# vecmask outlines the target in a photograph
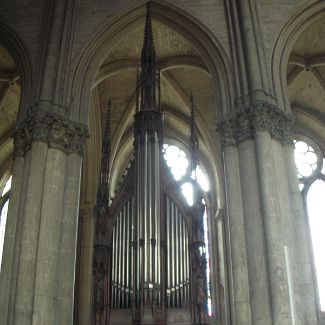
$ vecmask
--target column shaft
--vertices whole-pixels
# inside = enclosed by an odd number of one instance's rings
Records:
[[[23,207],[23,217],[22,234],[20,246],[20,252],[18,268],[18,275],[15,301],[14,324],[19,325],[32,324],[32,320],[34,297],[35,282],[37,261],[37,252],[39,240],[39,232],[41,212],[45,166],[47,151],[47,144],[37,141],[32,144],[30,155],[30,161],[27,181],[25,203]]]
[[[242,203],[240,179],[239,173],[237,151],[235,147],[231,146],[226,146],[224,150],[224,164],[225,174],[226,194],[228,218],[228,227],[230,244],[230,269],[232,272],[232,280],[231,278],[232,287],[230,292],[232,303],[232,323],[237,325],[242,324],[251,324],[251,310],[249,294],[249,285],[247,265],[246,247]]]
[[[65,153],[59,150],[50,148],[48,151],[45,170],[44,187],[42,201],[39,241],[37,257],[37,264],[33,314],[33,325],[40,324],[57,324],[55,319],[56,313],[57,290],[58,286],[59,270],[61,229],[62,211],[67,157]]]
[[[286,271],[286,265],[284,251],[285,242],[284,241],[284,228],[283,219],[285,216],[278,201],[282,199],[276,193],[278,186],[276,179],[274,160],[272,149],[272,143],[270,134],[265,131],[257,131],[255,134],[258,167],[259,173],[260,187],[265,235],[268,265],[268,271],[269,277],[273,324],[280,325],[292,324],[290,306],[290,302],[288,288],[288,281]]]
[[[87,132],[84,126],[72,122],[61,116],[40,110],[30,115],[20,123],[15,135],[15,152],[17,157],[14,162],[13,179],[13,186],[11,194],[5,250],[5,271],[1,275],[0,290],[7,293],[0,296],[4,300],[1,306],[1,324],[22,325],[70,323],[65,317],[68,313],[72,320],[73,293],[74,281],[68,281],[70,296],[66,299],[64,304],[58,305],[65,298],[61,284],[60,277],[67,279],[74,278],[76,227],[76,216],[78,209],[79,188],[82,148]],[[69,250],[69,239],[73,242],[70,251],[72,256],[69,260],[65,259],[65,252]],[[60,266],[64,264],[68,271],[60,274]],[[66,221],[70,219],[75,220],[72,229]],[[67,162],[67,153],[71,154],[72,160]],[[66,179],[67,167],[69,177]]]
[[[252,314],[252,324],[271,324],[271,316],[269,296],[267,271],[265,253],[265,246],[263,225],[261,213],[260,198],[257,171],[255,146],[254,141],[249,139],[238,144],[238,154],[242,194],[243,200],[244,224],[247,253],[248,272],[249,280],[250,298]]]
[[[293,150],[292,146],[286,145],[283,149],[288,174],[289,186],[289,192],[290,202],[293,219],[293,224],[296,236],[297,268],[299,271],[298,277],[296,281],[298,282],[297,286],[296,297],[298,316],[300,316],[300,323],[308,325],[311,324],[317,324],[317,316],[316,311],[317,309],[315,297],[315,291],[313,282],[312,267],[311,268],[312,262],[310,255],[310,241],[308,237],[308,224],[307,217],[304,210],[301,193],[299,189],[299,183],[297,175],[297,169],[294,160]]]
[[[80,212],[80,222],[82,222],[81,238],[77,240],[81,240],[81,244],[80,265],[76,266],[80,268],[79,288],[78,299],[78,325],[88,325],[91,323],[92,285],[92,269],[93,247],[93,205],[89,205],[81,207]]]
[[[62,228],[61,234],[60,257],[59,278],[58,295],[57,324],[73,324],[74,293],[76,262],[77,231],[78,227],[78,216],[80,179],[81,173],[81,159],[80,155],[74,154],[69,154],[67,160],[65,187],[64,194]]]

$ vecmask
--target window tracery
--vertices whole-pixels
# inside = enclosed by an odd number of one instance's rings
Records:
[[[180,182],[180,189],[186,200],[189,206],[193,206],[193,185],[192,180],[196,179],[201,188],[204,192],[208,192],[210,188],[207,176],[199,165],[197,167],[195,173],[194,172],[190,175],[189,161],[185,152],[175,145],[163,144],[163,150],[164,158],[166,161],[167,165],[170,169],[172,174],[176,181]],[[205,251],[201,253],[205,253],[208,265],[207,264],[206,273],[207,279],[210,279],[210,263],[209,248],[208,229],[208,225],[207,204],[203,198],[203,203],[205,207],[203,218],[205,247]],[[207,289],[208,299],[208,313],[210,317],[212,313],[211,293],[210,286],[209,284]]]
[[[300,184],[300,188],[303,198],[304,205],[309,224],[312,249],[314,257],[314,263],[318,289],[319,299],[319,306],[321,311],[325,313],[325,261],[323,257],[325,245],[325,239],[322,231],[325,229],[325,222],[323,204],[325,189],[325,160],[319,147],[311,140],[306,138],[302,138],[294,141],[295,148],[294,153],[298,176]]]
[[[11,186],[12,177],[10,176],[5,185],[1,194],[0,199],[0,272],[1,270],[3,248],[5,232],[6,223],[8,210],[9,200],[9,193]]]
[[[169,167],[174,178],[181,183],[181,190],[187,202],[191,206],[193,203],[192,195],[193,191],[192,186],[190,180],[196,178],[199,184],[204,192],[208,192],[210,188],[207,176],[199,165],[196,169],[195,175],[189,175],[189,161],[185,152],[175,145],[163,144],[163,153],[168,167]]]

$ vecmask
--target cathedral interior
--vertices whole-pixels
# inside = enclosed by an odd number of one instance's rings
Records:
[[[324,200],[325,180],[325,2],[320,0],[164,0],[150,1],[30,0],[18,1],[2,0],[0,6],[0,324],[16,325],[201,324],[308,325],[325,324]]]

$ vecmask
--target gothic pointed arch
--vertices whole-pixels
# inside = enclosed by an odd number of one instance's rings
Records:
[[[231,106],[234,100],[233,93],[233,75],[230,61],[225,50],[220,43],[204,25],[188,14],[175,6],[157,1],[152,3],[153,19],[161,22],[174,29],[192,42],[199,51],[208,69],[214,80],[215,86],[215,91],[218,93],[216,106],[219,114],[225,113]],[[83,52],[79,60],[72,82],[72,91],[73,101],[70,108],[70,118],[81,123],[87,123],[88,119],[90,98],[90,93],[100,67],[108,53],[117,45],[119,41],[133,29],[141,25],[143,16],[145,11],[145,4],[139,6],[130,8],[128,11],[118,16],[97,31],[95,35]]]
[[[287,93],[288,93],[287,86],[287,67],[290,55],[295,43],[306,28],[325,15],[325,3],[320,1],[312,1],[304,4],[297,9],[295,13],[288,18],[284,23],[278,35],[274,48],[272,56],[272,74],[274,93],[278,101],[279,107],[285,109],[286,111],[290,111],[290,105]]]
[[[29,106],[32,88],[33,71],[33,67],[29,51],[26,45],[12,29],[2,22],[0,22],[0,45],[3,45],[12,57],[17,66],[19,78],[20,79],[21,91],[18,119],[19,120],[23,114],[25,110]]]

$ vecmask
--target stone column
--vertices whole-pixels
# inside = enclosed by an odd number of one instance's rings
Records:
[[[11,206],[20,208],[11,208],[11,214],[18,210],[19,220],[15,238],[13,263],[10,282],[10,306],[5,310],[6,318],[4,324],[47,324],[70,323],[72,318],[73,302],[73,282],[69,280],[74,277],[75,263],[76,226],[78,205],[81,162],[81,151],[86,133],[85,127],[71,122],[61,116],[43,111],[38,111],[27,118],[20,126],[16,134],[16,139],[23,139],[25,162],[21,168],[20,175],[23,185],[19,195],[14,195],[11,199]],[[63,263],[66,270],[65,274],[60,273]],[[8,278],[8,267],[3,277]],[[66,257],[68,251],[73,256]],[[22,166],[18,159],[17,165]],[[67,220],[72,221],[68,226]]]
[[[16,291],[16,295],[14,301],[14,324],[32,324],[33,312],[33,303],[35,291],[35,282],[37,262],[37,251],[39,239],[39,233],[41,210],[41,206],[44,182],[44,174],[47,149],[47,144],[39,141],[32,142],[28,159],[30,160],[27,179],[25,200],[20,206],[23,210],[22,219],[22,233],[20,243],[20,250],[18,260],[18,265]]]
[[[290,203],[290,183],[282,145],[288,141],[293,123],[292,116],[265,102],[261,102],[238,110],[218,122],[218,127],[224,139],[232,143],[238,155],[224,161],[232,167],[238,159],[238,176],[240,180],[236,188],[241,187],[241,204],[237,199],[237,207],[242,205],[248,275],[249,281],[249,296],[252,314],[251,319],[251,324],[302,324],[297,309],[296,293],[299,288],[295,284],[299,278],[296,265],[298,248],[296,240],[294,226],[295,222]],[[227,207],[230,199],[236,200],[234,191],[231,196],[227,195]],[[226,146],[224,150],[225,158],[229,150]],[[227,184],[227,167],[225,167],[226,179]]]
[[[229,249],[229,270],[231,275],[229,277],[231,284],[230,292],[231,304],[231,318],[233,324],[251,324],[251,309],[249,293],[249,284],[247,264],[246,243],[244,228],[244,221],[241,189],[237,149],[232,141],[225,137],[224,140],[224,165],[225,179],[226,195],[227,217],[227,227],[229,242],[228,251]]]
[[[286,271],[286,266],[284,249],[285,243],[285,227],[284,218],[286,218],[285,211],[281,211],[280,202],[281,198],[277,193],[278,187],[282,184],[278,184],[275,176],[275,167],[273,161],[273,157],[271,137],[269,133],[265,131],[257,131],[255,135],[258,155],[257,161],[258,161],[259,176],[261,191],[263,216],[265,233],[266,249],[270,286],[270,292],[273,320],[274,324],[292,324],[290,312],[290,302],[288,282]]]
[[[79,284],[78,301],[78,325],[86,325],[91,324],[91,317],[92,295],[92,270],[93,248],[93,208],[94,204],[87,205],[81,206],[80,213],[80,222],[82,222],[81,237],[79,240],[81,241],[80,259],[80,265],[76,266],[80,268],[80,277],[78,280]]]
[[[247,252],[247,260],[249,272],[249,280],[250,298],[252,313],[252,324],[257,324],[264,325],[271,324],[271,316],[269,308],[269,297],[267,277],[267,268],[266,261],[263,222],[261,212],[260,196],[258,178],[255,144],[253,139],[249,137],[238,143],[238,150],[241,186],[243,201],[244,224]]]
[[[76,253],[77,241],[78,217],[80,185],[82,160],[79,154],[72,153],[68,155],[67,159],[63,211],[60,252],[59,278],[58,295],[58,309],[57,313],[58,317],[57,324],[73,324],[74,289],[76,280],[75,277]]]
[[[299,272],[297,280],[297,285],[296,299],[297,303],[297,312],[300,317],[300,324],[317,324],[317,315],[315,311],[317,310],[316,295],[313,280],[312,260],[310,254],[310,241],[308,237],[308,224],[307,217],[304,210],[301,193],[299,187],[299,183],[297,173],[297,169],[294,161],[293,146],[292,141],[291,144],[286,144],[283,148],[286,167],[288,172],[289,186],[289,195],[292,214],[294,220],[293,224],[295,231],[296,239],[297,261],[296,267]]]

